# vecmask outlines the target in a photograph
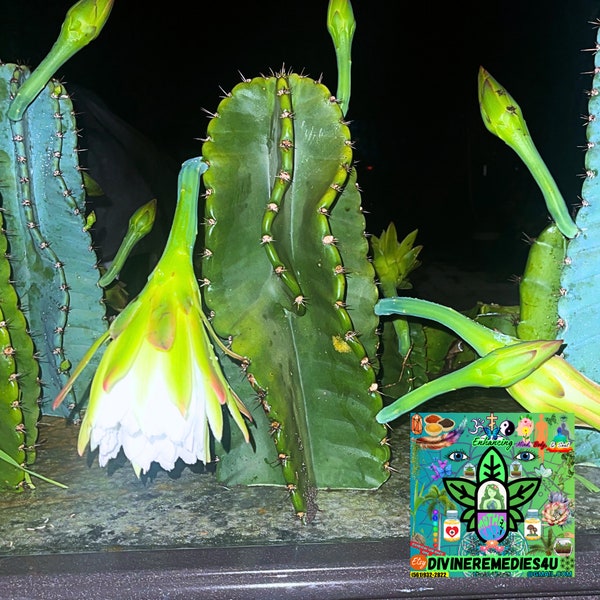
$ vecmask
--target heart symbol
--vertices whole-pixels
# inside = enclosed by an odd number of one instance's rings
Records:
[[[448,537],[453,537],[457,536],[459,532],[459,528],[456,526],[451,526],[446,528],[446,532]]]

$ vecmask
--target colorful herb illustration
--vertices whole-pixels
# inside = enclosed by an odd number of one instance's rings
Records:
[[[444,478],[444,485],[451,498],[466,508],[461,517],[468,531],[475,531],[482,541],[493,539],[500,542],[511,532],[518,531],[518,523],[523,522],[523,515],[519,508],[532,499],[539,489],[541,480],[527,477],[512,481],[508,478],[509,469],[501,453],[491,446],[482,456],[477,468],[475,481],[462,478]],[[488,488],[494,486],[496,496],[503,499],[505,504],[503,509],[497,501],[491,505],[488,501],[489,493]]]

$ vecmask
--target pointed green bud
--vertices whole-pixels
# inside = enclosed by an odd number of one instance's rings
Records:
[[[398,297],[381,299],[375,306],[375,314],[410,316],[433,320],[452,330],[474,348],[477,353],[484,356],[463,368],[432,380],[406,394],[381,410],[376,416],[378,423],[387,423],[434,397],[452,390],[467,387],[506,387],[507,392],[529,412],[574,412],[577,419],[596,429],[600,428],[600,385],[586,377],[558,355],[553,355],[561,344],[560,340],[533,342],[534,346],[527,346],[517,338],[487,328],[453,309],[424,300],[412,298]]]
[[[484,68],[480,66],[478,81],[478,95],[481,114],[485,125],[488,130],[512,147],[519,144],[523,144],[525,138],[531,138],[520,107],[508,91],[497,82]]]
[[[539,367],[558,351],[563,342],[562,340],[543,340],[539,341],[526,341],[496,349],[461,370],[465,376],[473,377],[468,386],[487,387],[509,387],[526,377]]]
[[[327,20],[327,28],[334,43],[337,61],[338,73],[338,87],[336,96],[341,102],[342,111],[345,116],[348,109],[351,91],[351,47],[356,25],[351,3],[349,0],[330,0],[328,9]]]
[[[98,37],[111,12],[114,0],[80,0],[68,10],[60,31],[59,36],[48,54],[21,87],[18,91],[9,109],[8,114],[9,120],[18,121],[22,118],[25,111],[60,67],[77,52]]]
[[[129,220],[128,229],[124,238],[109,268],[100,279],[98,283],[101,287],[107,287],[118,276],[123,266],[129,255],[137,243],[150,232],[153,226],[156,214],[157,199],[153,199],[148,202],[137,209]]]
[[[494,79],[484,68],[480,67],[478,77],[478,92],[480,111],[486,128],[503,141],[515,151],[530,171],[544,196],[547,208],[562,234],[569,238],[573,238],[578,233],[578,228],[570,215],[565,202],[554,180],[541,157],[531,137],[521,109],[509,92]]]

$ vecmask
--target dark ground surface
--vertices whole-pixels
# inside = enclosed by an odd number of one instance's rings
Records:
[[[0,495],[0,555],[8,556],[144,549],[195,548],[334,542],[378,541],[406,537],[409,530],[409,469],[408,418],[397,419],[391,438],[394,470],[390,478],[380,489],[371,491],[320,491],[317,500],[320,509],[313,522],[305,526],[295,519],[286,491],[280,487],[223,486],[213,474],[199,474],[186,467],[177,477],[160,470],[153,481],[138,480],[128,462],[116,460],[107,468],[99,468],[95,454],[80,458],[76,451],[77,426],[68,426],[61,418],[43,417],[39,437],[45,441],[35,465],[35,470],[69,486],[66,490],[37,480],[35,490],[13,495]],[[427,406],[433,411],[470,410],[519,411],[518,405],[502,391],[461,390],[430,401]],[[600,494],[591,494],[578,482],[576,486],[577,528],[586,533],[599,533]],[[578,466],[579,474],[600,486],[600,468]]]

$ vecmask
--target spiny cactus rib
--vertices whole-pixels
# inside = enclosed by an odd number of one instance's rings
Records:
[[[561,273],[565,263],[567,240],[555,224],[551,222],[533,242],[529,252],[523,277],[519,285],[520,305],[520,315],[517,327],[517,336],[522,340],[555,339],[558,331],[558,305],[560,294],[559,290]]]
[[[2,204],[5,214],[11,266],[15,289],[19,297],[40,366],[43,396],[41,409],[44,414],[53,414],[49,403],[62,387],[72,364],[77,364],[92,339],[106,329],[101,291],[97,284],[99,274],[89,232],[85,231],[85,195],[77,158],[77,134],[72,105],[64,87],[53,79],[28,107],[21,119],[13,122],[6,118],[0,132],[0,146],[2,150]],[[29,75],[26,68],[7,64],[0,67],[0,86],[2,90],[0,113],[6,114],[13,98]],[[82,379],[71,400],[70,408],[63,407],[59,415],[77,418],[77,410],[71,412],[84,396],[88,383]]]
[[[380,443],[386,432],[373,418],[381,402],[369,356],[375,356],[377,319],[372,311],[377,295],[372,266],[367,259],[368,248],[356,185],[348,127],[342,122],[341,109],[326,87],[306,77],[283,73],[273,77],[261,77],[238,85],[221,103],[209,126],[202,153],[210,167],[205,176],[205,246],[201,271],[207,306],[214,312],[213,325],[220,337],[232,336],[232,350],[250,359],[248,375],[270,420],[268,442],[276,452],[257,443],[256,453],[281,466],[280,473],[253,475],[252,483],[279,484],[282,471],[297,515],[310,522],[316,511],[315,495],[318,488],[377,488],[390,474],[385,468],[390,449]],[[234,451],[220,460],[218,475],[226,479]],[[293,297],[292,275],[301,290],[301,298]],[[261,243],[263,234],[271,236],[268,249]],[[280,265],[291,278],[282,281]]]
[[[37,379],[38,367],[33,355],[33,345],[27,333],[25,319],[19,308],[16,292],[10,282],[11,276],[10,264],[6,257],[8,246],[4,231],[2,214],[0,210],[0,449],[22,466],[32,464],[35,459],[35,445],[38,433],[37,426],[39,415],[39,404],[40,387]],[[0,461],[0,489],[21,490],[29,483],[29,479],[23,471],[9,464],[5,461]]]
[[[39,254],[44,264],[49,265],[56,271],[59,292],[58,296],[59,310],[52,339],[53,352],[58,358],[59,365],[64,365],[65,372],[70,366],[65,358],[63,350],[63,338],[67,323],[67,314],[70,303],[70,296],[64,270],[64,265],[54,250],[50,242],[44,238],[40,230],[40,224],[35,204],[32,200],[34,196],[33,183],[30,177],[26,144],[26,132],[22,120],[11,124],[19,170],[17,180],[18,190],[17,194],[22,199],[21,203],[27,229],[34,245],[40,250]],[[70,208],[78,214],[80,209],[68,188],[61,172],[60,161],[63,150],[62,126],[59,118],[55,118],[55,138],[52,150],[53,162],[52,166],[62,194]],[[58,100],[63,92],[61,85],[54,85],[51,94],[55,100],[56,110],[55,115],[61,114]],[[16,69],[13,81],[15,93],[18,88],[20,70]]]
[[[274,272],[279,276],[291,292],[293,303],[293,309],[301,315],[305,313],[306,308],[304,295],[295,276],[280,259],[272,233],[272,223],[280,209],[282,200],[293,178],[294,160],[293,117],[290,95],[286,79],[282,77],[277,80],[277,94],[280,98],[281,114],[281,129],[279,143],[281,167],[273,186],[270,200],[266,207],[263,218],[261,242],[273,267]]]

